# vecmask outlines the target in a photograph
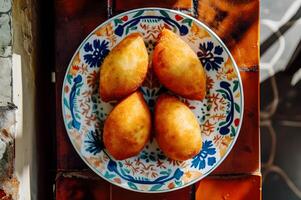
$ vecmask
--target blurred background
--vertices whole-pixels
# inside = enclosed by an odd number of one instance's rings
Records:
[[[301,68],[301,33],[301,0],[261,0],[261,25],[260,38],[261,48],[260,83],[261,95],[260,99],[261,107],[260,120],[261,118],[261,152],[263,183],[263,199],[272,200],[282,200],[286,199],[293,200],[297,200],[301,199],[301,131]]]

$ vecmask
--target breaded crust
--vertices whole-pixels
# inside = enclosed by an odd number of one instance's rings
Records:
[[[158,99],[155,108],[154,120],[156,135],[156,139],[159,146],[166,155],[168,157],[175,160],[186,160],[193,157],[199,153],[202,147],[202,143],[201,132],[200,127],[196,118],[190,109],[183,103],[175,97],[168,95],[161,95]]]
[[[105,59],[101,66],[100,73],[100,83],[99,92],[102,100],[105,101],[116,100],[121,99],[127,96],[133,92],[139,87],[140,87],[146,76],[148,68],[148,54],[143,39],[139,33],[132,33],[124,39],[117,45],[116,45]]]
[[[158,42],[154,50],[153,57],[153,68],[156,75],[161,83],[167,88],[177,94],[187,98],[197,100],[201,100],[205,97],[206,93],[206,75],[202,65],[194,51],[190,47],[187,43],[183,41],[180,37],[171,31],[167,29],[163,29],[160,34]]]
[[[151,126],[151,115],[148,107],[144,99],[142,94],[139,92],[135,92],[120,102],[111,112],[105,121],[103,133],[103,138],[104,144],[106,148],[113,157],[118,160],[122,160],[136,155],[141,151],[147,142],[150,136]]]

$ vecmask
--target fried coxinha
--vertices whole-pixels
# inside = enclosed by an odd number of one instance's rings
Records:
[[[105,121],[103,136],[104,145],[112,156],[118,160],[122,160],[137,155],[143,148],[148,141],[150,137],[152,123],[151,116],[148,106],[144,99],[142,94],[136,90],[141,86],[145,78],[148,70],[148,54],[143,39],[139,33],[134,33],[129,35],[116,46],[112,50],[106,58],[101,66],[100,75],[100,96],[103,101],[119,100],[122,99],[111,112]],[[202,65],[197,56],[187,43],[170,30],[162,29],[153,54],[153,69],[160,82],[168,89],[174,93],[189,99],[200,100],[204,99],[206,92],[206,75]],[[163,94],[157,100],[154,113],[154,118],[155,136],[159,146],[166,155],[168,157],[175,160],[186,160],[196,155],[202,149],[202,141],[200,127],[197,120],[191,110],[176,97],[168,94]]]
[[[161,83],[167,88],[173,92],[183,97],[190,99],[198,100],[202,100],[205,96],[206,92],[206,75],[202,65],[198,58],[196,54],[186,42],[181,39],[178,35],[167,29],[163,29],[159,36],[159,39],[155,47],[153,55],[153,68],[156,75]]]
[[[119,100],[129,95],[135,91],[140,87],[146,76],[148,69],[148,55],[142,36],[138,33],[132,33],[125,38],[118,44],[114,47],[105,59],[101,66],[100,71],[100,85],[99,90],[102,101]]]

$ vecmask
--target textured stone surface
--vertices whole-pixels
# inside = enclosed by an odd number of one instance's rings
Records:
[[[13,132],[15,127],[15,110],[2,110],[0,113],[0,194],[1,199],[16,199],[18,188],[18,182],[14,175],[14,136]],[[1,193],[2,189],[2,195]]]
[[[12,1],[10,0],[0,0],[0,12],[6,12],[10,11],[12,5]]]
[[[12,94],[12,87],[11,83],[12,79],[11,72],[11,58],[1,58],[0,56],[0,78],[1,82],[0,87],[0,107],[2,106],[6,106],[7,104],[7,102],[11,102]]]
[[[10,45],[6,45],[8,46],[0,46],[0,56],[3,57],[10,57],[12,54],[12,46]]]
[[[12,49],[11,44],[12,40],[11,19],[11,0],[0,0],[0,78],[1,82],[0,87],[0,107],[5,107],[7,106],[7,102],[11,102],[12,100],[12,84],[11,86],[12,76],[11,71],[12,67],[12,63],[10,57],[12,53]]]
[[[15,118],[14,111],[6,110],[2,110],[4,111],[0,111],[0,162],[0,179],[4,179],[6,175],[11,177],[11,173],[13,166],[13,161],[12,159],[14,155],[14,152],[12,148],[11,148],[14,141],[13,140],[13,134],[12,134],[14,127],[15,122]],[[9,168],[11,169],[7,170],[5,170]],[[9,171],[11,172],[7,172],[8,171]]]
[[[24,198],[23,199],[19,196],[18,192],[19,184],[20,184],[18,180],[14,177],[9,177],[4,180],[1,180],[0,191],[0,198],[2,194],[3,195],[5,195],[1,198],[0,199],[3,200],[19,200],[17,199],[23,200]]]
[[[2,158],[3,158],[7,148],[7,146],[5,142],[5,141],[0,138],[0,160],[2,160]]]
[[[11,16],[11,12],[12,0],[0,0],[0,78],[1,82],[0,87],[0,199],[7,200],[13,200],[18,199],[18,193],[19,183],[15,176],[14,169],[14,164],[15,152],[14,143],[15,119],[15,110],[9,105],[12,101],[12,61],[11,57],[12,53],[12,39]]]
[[[11,38],[12,38],[10,20],[10,15],[8,14],[0,14],[0,56],[2,57],[6,57],[10,55],[11,55]]]

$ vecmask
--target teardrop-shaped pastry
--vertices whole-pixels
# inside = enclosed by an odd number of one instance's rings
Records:
[[[151,117],[149,109],[144,99],[142,94],[139,92],[135,92],[117,104],[115,108],[111,112],[105,121],[103,133],[103,139],[105,147],[114,158],[120,160],[128,158],[137,155],[143,148],[147,142],[150,136],[151,126]]]
[[[187,98],[197,100],[201,100],[205,97],[206,91],[206,75],[202,65],[198,58],[196,54],[187,43],[183,41],[180,37],[171,31],[167,29],[163,29],[160,34],[159,39],[153,53],[153,68],[156,75],[161,83],[167,88],[177,94]]]
[[[140,87],[146,76],[148,68],[148,54],[143,39],[139,33],[132,33],[122,40],[119,44],[115,46],[105,59],[101,66],[100,73],[100,85],[99,90],[102,101],[118,100],[127,96],[133,92],[139,87]]]
[[[183,103],[175,97],[168,95],[161,95],[158,99],[155,108],[154,125],[155,123],[156,139],[159,146],[166,155],[168,157],[175,160],[186,160],[193,157],[199,153],[202,147],[202,143],[201,132],[200,127],[196,118],[190,109]]]

